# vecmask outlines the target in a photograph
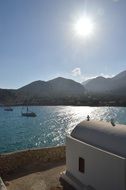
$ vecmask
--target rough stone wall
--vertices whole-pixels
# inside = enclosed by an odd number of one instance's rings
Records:
[[[38,149],[31,149],[27,150],[4,154],[0,154],[0,176],[3,176],[19,168],[21,168],[31,163],[34,164],[38,164],[44,162],[51,162],[56,161],[65,160],[66,154],[65,150],[65,146],[59,146],[57,147],[46,148]]]

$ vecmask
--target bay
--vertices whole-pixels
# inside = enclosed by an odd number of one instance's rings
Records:
[[[116,123],[126,124],[126,107],[102,107],[68,106],[30,106],[29,109],[37,114],[37,117],[34,118],[30,117],[29,118],[21,116],[21,111],[27,108],[18,106],[20,107],[14,107],[13,112],[6,111],[0,106],[0,153],[9,152],[27,149],[31,148],[48,147],[61,145],[65,144],[65,138],[79,122],[86,119],[87,115],[90,115],[91,120],[92,119],[110,121],[113,117]]]

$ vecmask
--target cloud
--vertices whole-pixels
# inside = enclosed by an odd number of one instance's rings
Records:
[[[75,79],[72,77],[77,77],[76,80],[77,78],[80,83],[83,82],[87,81],[88,80],[96,78],[100,76],[104,77],[105,78],[111,78],[115,76],[115,74],[109,74],[101,73],[97,75],[89,74],[88,76],[85,72],[85,74],[82,73],[80,68],[79,67],[75,67],[77,68],[73,69],[71,73],[69,73],[67,74],[73,78],[71,79]]]
[[[81,69],[80,68],[76,68],[72,70],[72,75],[76,77],[79,76],[81,76]]]

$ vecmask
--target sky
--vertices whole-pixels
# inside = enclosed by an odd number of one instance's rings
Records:
[[[12,88],[14,89],[19,88],[31,82],[38,80],[47,81],[57,77],[63,77],[72,79],[79,82],[101,75],[107,77],[111,77],[126,69],[126,0],[0,0],[0,88]],[[94,27],[93,34],[87,37],[83,37],[76,34],[74,28],[76,21],[85,14],[92,19],[93,25]]]

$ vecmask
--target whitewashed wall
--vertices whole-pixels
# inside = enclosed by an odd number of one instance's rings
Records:
[[[71,173],[74,177],[81,181],[81,183],[88,186],[89,185],[93,187],[97,190],[126,190],[126,177],[125,158],[120,157],[105,151],[104,151],[82,142],[75,139],[70,136],[71,137],[67,137],[66,148],[67,146],[66,153],[66,163],[67,171]],[[78,161],[79,157],[81,157],[85,159],[85,172],[84,174],[79,172],[78,167]]]

